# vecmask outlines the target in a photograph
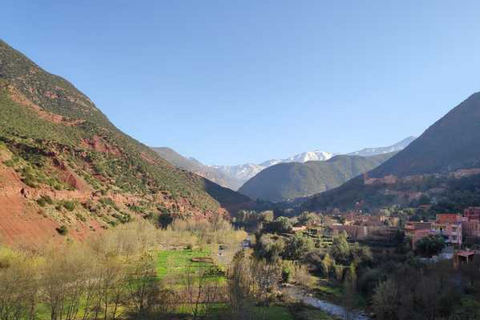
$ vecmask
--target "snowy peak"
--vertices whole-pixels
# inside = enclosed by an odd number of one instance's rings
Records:
[[[325,161],[331,159],[334,155],[333,153],[316,150],[317,151],[310,151],[294,155],[288,158],[283,159],[279,160],[280,159],[274,159],[266,161],[260,164],[260,166],[269,167],[281,163],[299,162],[302,163],[310,161]]]
[[[294,162],[303,163],[311,161],[326,161],[338,154],[317,150],[300,153],[284,159],[271,159],[258,164],[250,163],[232,166],[222,165],[205,165],[194,158],[185,158],[173,152],[173,150],[166,148],[156,148],[157,152],[168,161],[180,167],[193,172],[222,185],[237,191],[243,183],[244,183],[265,169],[281,163],[290,163]],[[385,154],[401,150],[408,146],[415,138],[409,137],[389,147],[377,148],[368,148],[355,152],[347,154],[350,155],[355,155],[367,157],[376,155]],[[160,153],[163,150],[165,154]]]
[[[210,167],[220,171],[225,174],[234,177],[242,182],[245,182],[253,177],[263,170],[274,165],[281,163],[299,162],[303,163],[309,161],[324,161],[328,160],[334,156],[334,154],[328,152],[318,151],[311,151],[297,154],[288,158],[282,159],[274,159],[268,160],[259,164],[255,164],[249,163],[241,165],[232,166],[214,165],[210,166]]]
[[[310,161],[325,161],[331,159],[334,155],[333,153],[316,150],[317,151],[311,151],[298,154],[293,156],[289,158],[284,162],[300,162],[302,163]]]
[[[417,138],[412,136],[411,136],[393,145],[387,147],[371,148],[367,148],[354,152],[347,154],[349,155],[353,155],[366,157],[371,156],[390,153],[392,152],[396,152],[400,151],[404,149]]]
[[[228,175],[232,176],[241,181],[244,182],[254,176],[261,171],[266,167],[261,165],[249,163],[247,164],[232,166],[214,165],[210,167],[218,170]]]

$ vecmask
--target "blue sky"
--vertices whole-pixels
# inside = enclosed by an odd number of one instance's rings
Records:
[[[96,105],[122,130],[146,144],[154,146],[169,146],[184,154],[210,164],[237,164],[285,157],[304,151],[317,149],[335,152],[345,152],[368,147],[389,145],[410,135],[419,135],[430,125],[471,94],[480,90],[480,1],[284,1],[278,0],[156,1],[61,1],[15,0],[2,3],[1,38],[31,58],[45,69],[68,79],[95,101]]]

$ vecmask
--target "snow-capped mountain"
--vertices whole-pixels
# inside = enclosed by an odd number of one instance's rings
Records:
[[[237,190],[247,181],[266,168],[282,163],[298,162],[303,163],[311,161],[327,161],[337,154],[317,150],[300,153],[284,159],[271,159],[258,164],[250,163],[232,166],[222,165],[205,165],[194,158],[187,158],[180,155],[168,148],[154,148],[155,151],[168,161],[175,165],[184,169],[195,173],[233,190]],[[347,155],[371,156],[393,152],[402,150],[416,138],[409,137],[389,147],[373,148],[368,148],[358,151],[350,153]]]
[[[310,161],[325,161],[331,159],[334,155],[333,153],[316,150],[317,151],[311,151],[298,154],[291,157],[283,161],[284,162],[300,162],[302,163]]]
[[[334,156],[334,154],[329,152],[320,151],[316,150],[297,154],[288,158],[282,159],[274,159],[268,160],[259,164],[248,163],[246,164],[232,166],[214,165],[210,166],[210,167],[218,170],[227,175],[232,176],[243,183],[247,181],[256,175],[264,169],[277,164],[282,163],[299,162],[303,163],[309,161],[324,161],[328,160]]]
[[[222,166],[214,165],[209,167],[219,170],[222,173],[235,179],[240,185],[237,184],[230,186],[236,190],[244,183],[256,175],[263,170],[274,165],[281,163],[286,163],[297,162],[304,163],[310,161],[327,161],[337,154],[318,150],[314,151],[309,151],[297,154],[285,159],[273,159],[265,161],[259,164],[255,164],[251,163],[233,166]],[[367,148],[354,152],[346,154],[348,155],[354,155],[367,157],[399,151],[400,151],[407,147],[416,137],[409,137],[391,146],[374,148]]]
[[[247,163],[247,164],[231,166],[219,165],[214,165],[210,166],[210,167],[218,170],[227,175],[232,176],[239,180],[243,183],[267,167],[262,165],[257,164]]]
[[[281,163],[299,162],[302,163],[310,161],[324,161],[328,160],[334,156],[333,153],[316,150],[317,151],[310,151],[294,155],[288,158],[279,160],[280,159],[274,159],[263,162],[258,165],[265,167],[269,167]]]
[[[393,145],[387,147],[371,148],[367,148],[354,152],[348,154],[348,155],[352,155],[363,156],[365,157],[377,155],[400,151],[404,149],[412,142],[417,138],[412,136],[411,136]]]

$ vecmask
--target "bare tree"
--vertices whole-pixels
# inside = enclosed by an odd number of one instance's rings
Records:
[[[39,289],[38,286],[38,274],[36,266],[33,259],[23,256],[12,256],[10,261],[2,259],[0,269],[0,319],[7,320],[35,319],[35,311],[36,301]]]
[[[158,301],[159,285],[156,276],[155,264],[153,259],[150,255],[145,254],[136,262],[134,264],[128,277],[128,297],[131,303],[132,312],[142,319],[147,319],[153,311]]]

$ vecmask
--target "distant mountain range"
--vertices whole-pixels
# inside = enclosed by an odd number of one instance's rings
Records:
[[[393,145],[388,147],[372,148],[366,148],[359,151],[354,152],[347,154],[349,155],[353,155],[365,157],[372,156],[400,151],[404,149],[417,138],[413,136],[411,136]]]
[[[339,186],[345,182],[359,175],[376,167],[391,157],[395,153],[387,153],[368,157],[364,157],[348,155],[338,155],[326,161],[310,161],[302,163],[294,162],[277,164],[265,169],[249,180],[239,189],[239,192],[248,196],[253,199],[260,199],[275,202],[290,200],[300,197],[304,197],[325,191]]]
[[[311,161],[327,161],[336,155],[334,153],[317,150],[300,153],[284,159],[271,159],[258,164],[250,163],[232,166],[222,165],[205,165],[193,158],[188,158],[181,155],[169,148],[161,147],[163,148],[153,148],[159,155],[171,163],[176,166],[195,173],[223,186],[233,190],[237,190],[246,182],[265,169],[281,163],[303,163]],[[415,139],[415,137],[409,137],[391,146],[375,148],[368,148],[358,151],[350,153],[347,155],[368,156],[372,156],[390,153],[400,151]]]
[[[472,95],[431,126],[422,135],[393,157],[368,173],[369,178],[379,179],[380,183],[371,185],[365,184],[362,178],[354,179],[335,189],[313,196],[304,205],[311,210],[324,210],[328,208],[350,208],[359,203],[371,208],[396,203],[409,198],[423,194],[435,199],[437,203],[447,202],[457,204],[465,202],[471,205],[480,205],[479,201],[469,201],[480,198],[480,175],[476,174],[480,166],[480,92]],[[408,182],[397,184],[391,184],[382,183],[382,178],[391,175]],[[462,182],[463,177],[468,178],[466,183]],[[453,171],[457,174],[452,177]],[[428,174],[428,179],[423,179]],[[454,201],[450,200],[455,197]]]

